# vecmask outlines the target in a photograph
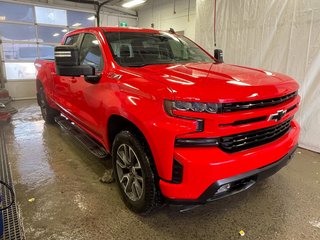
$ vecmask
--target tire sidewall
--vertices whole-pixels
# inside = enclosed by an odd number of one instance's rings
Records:
[[[145,213],[152,209],[155,203],[155,196],[156,192],[155,187],[154,175],[150,165],[150,160],[146,150],[137,139],[135,136],[128,131],[121,131],[116,137],[113,143],[112,150],[112,160],[115,178],[119,191],[123,200],[129,209],[137,213]],[[117,150],[122,144],[126,144],[130,146],[136,154],[141,166],[142,174],[144,181],[144,190],[141,199],[133,201],[126,195],[118,177],[116,159],[117,161]]]
[[[45,109],[43,109],[43,106],[40,106],[43,119],[47,121],[47,116],[48,112],[47,114],[48,108],[47,110],[48,104],[46,98],[45,91],[44,93],[44,88],[41,86],[39,90],[39,95],[40,99],[39,103],[42,104],[44,104]]]
[[[45,91],[43,86],[40,86],[39,91],[39,98],[40,98],[38,102],[42,104],[42,100],[45,109],[42,108],[44,107],[40,105],[41,111],[42,116],[46,123],[53,124],[55,123],[55,117],[60,115],[60,112],[57,110],[51,107],[48,102],[46,96]]]

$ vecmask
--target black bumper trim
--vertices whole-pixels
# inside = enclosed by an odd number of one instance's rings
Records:
[[[228,178],[223,179],[216,182],[207,188],[207,189],[198,199],[194,200],[177,200],[167,199],[168,203],[172,204],[181,205],[195,205],[208,203],[213,201],[233,195],[246,190],[252,187],[257,181],[271,176],[277,172],[282,168],[285,167],[292,158],[294,153],[298,146],[295,146],[291,151],[279,160],[273,163],[263,167],[241,174]],[[227,184],[231,184],[232,188],[228,191],[223,193],[216,194],[216,193],[220,187]]]

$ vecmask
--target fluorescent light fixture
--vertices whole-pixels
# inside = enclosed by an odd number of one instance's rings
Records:
[[[76,23],[71,26],[75,27],[78,27],[82,25],[81,23]]]
[[[66,29],[62,29],[64,30],[60,30],[64,33],[68,32],[68,30]]]
[[[57,37],[61,35],[59,33],[55,33],[54,32],[53,37]]]
[[[132,0],[130,1],[123,4],[122,3],[122,7],[127,8],[131,8],[138,5],[146,2],[146,0]]]
[[[86,19],[92,21],[95,20],[95,16],[94,15],[89,17]]]

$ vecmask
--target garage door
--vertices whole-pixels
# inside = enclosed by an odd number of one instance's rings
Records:
[[[53,59],[54,46],[59,43],[64,34],[69,31],[76,28],[83,27],[95,26],[96,21],[93,12],[85,12],[62,9],[23,4],[0,2],[0,35],[1,41],[0,48],[1,60],[3,72],[2,80],[5,81],[5,86],[9,91],[12,97],[17,99],[30,98],[35,97],[35,78],[36,72],[33,63],[36,58],[44,59]]]

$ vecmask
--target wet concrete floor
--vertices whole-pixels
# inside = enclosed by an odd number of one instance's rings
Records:
[[[130,212],[121,201],[115,184],[101,184],[98,179],[103,175],[105,168],[109,166],[109,161],[96,159],[84,150],[57,126],[44,124],[35,101],[18,101],[13,104],[19,109],[19,113],[14,116],[12,122],[5,128],[7,145],[17,196],[17,201],[21,209],[25,232],[27,239],[77,240],[88,239],[229,239],[308,239],[320,240],[320,155],[312,152],[300,149],[291,163],[284,169],[277,174],[258,184],[252,189],[244,193],[198,208],[186,213],[179,213],[179,207],[167,206],[157,210],[147,217],[141,217]],[[244,237],[239,236],[240,229],[246,233]],[[29,198],[35,198],[34,202],[28,202]]]

